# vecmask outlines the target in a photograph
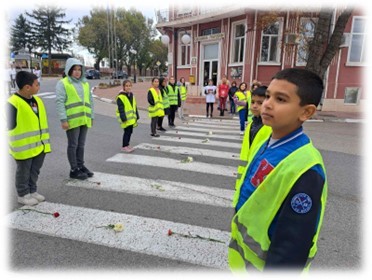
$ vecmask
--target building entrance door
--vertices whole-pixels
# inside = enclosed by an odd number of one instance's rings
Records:
[[[202,67],[203,67],[202,71],[203,75],[202,80],[205,87],[208,83],[208,80],[212,78],[214,85],[217,85],[218,69],[219,62],[218,57],[219,50],[219,46],[218,42],[213,44],[207,44],[203,46],[204,51],[203,52],[203,60]]]

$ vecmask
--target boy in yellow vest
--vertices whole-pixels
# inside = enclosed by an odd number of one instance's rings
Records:
[[[253,115],[252,120],[248,125],[244,135],[240,156],[240,163],[238,167],[236,184],[235,188],[237,188],[241,178],[243,172],[245,168],[248,163],[249,153],[255,146],[268,139],[272,131],[270,126],[263,125],[261,115],[261,107],[265,97],[267,86],[260,86],[253,91],[251,95],[251,103],[249,108]],[[237,204],[234,201],[233,204]]]
[[[314,148],[310,139],[303,131],[302,124],[315,113],[323,92],[323,83],[321,78],[312,72],[304,69],[289,68],[278,72],[273,78],[266,92],[266,97],[261,109],[261,116],[264,125],[271,126],[272,132],[271,137],[254,148],[249,154],[248,165],[244,171],[235,194],[235,207],[236,213],[232,220],[231,241],[229,247],[229,263],[232,270],[255,270],[261,271],[273,269],[281,269],[308,270],[311,263],[317,251],[317,242],[324,215],[327,193],[327,184],[326,173],[322,157],[318,150]]]
[[[37,192],[37,182],[39,174],[45,158],[45,154],[51,152],[47,115],[46,110],[42,101],[39,97],[34,96],[39,90],[39,85],[38,78],[35,74],[24,71],[19,71],[16,76],[16,81],[19,91],[8,98],[8,123],[9,151],[15,160],[17,165],[15,177],[15,183],[18,196],[18,202],[22,204],[32,206],[44,201],[45,197]]]

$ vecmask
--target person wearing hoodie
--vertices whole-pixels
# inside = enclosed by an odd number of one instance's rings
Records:
[[[66,62],[64,73],[64,77],[56,84],[56,101],[57,113],[60,120],[62,129],[66,131],[67,138],[68,142],[67,153],[68,160],[71,168],[70,173],[70,178],[84,180],[95,175],[84,164],[84,155],[85,145],[88,129],[92,126],[94,117],[94,108],[93,97],[89,87],[90,87],[83,73],[85,73],[85,67],[77,58],[69,58]]]

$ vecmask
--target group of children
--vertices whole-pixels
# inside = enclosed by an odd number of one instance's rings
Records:
[[[231,223],[231,239],[228,250],[228,261],[232,270],[240,270],[255,269],[259,271],[282,268],[301,270],[307,270],[317,251],[317,242],[324,215],[327,196],[327,183],[325,167],[321,155],[304,132],[301,124],[313,116],[322,96],[323,82],[319,76],[307,70],[294,68],[279,71],[273,78],[268,87],[260,86],[252,91],[250,108],[252,116],[245,131],[240,157],[241,161],[238,171],[233,202],[235,213]],[[46,110],[41,99],[34,95],[39,91],[38,77],[31,73],[20,71],[15,78],[19,91],[8,99],[9,114],[8,129],[10,152],[17,162],[16,183],[19,204],[34,205],[46,199],[37,192],[36,181],[46,153],[51,151]],[[123,89],[118,95],[116,117],[124,130],[122,151],[130,152],[134,149],[129,146],[130,137],[139,117],[135,99],[131,90],[132,83],[127,80],[123,82]],[[152,98],[149,108],[152,129],[157,126],[162,127],[158,117],[164,116],[164,106],[158,78],[154,78],[149,92]],[[178,104],[178,97],[167,95],[170,104]],[[244,86],[240,85],[240,92],[244,91]],[[67,127],[71,123],[61,123]],[[156,130],[151,133],[156,138]],[[160,80],[164,89],[164,80]]]

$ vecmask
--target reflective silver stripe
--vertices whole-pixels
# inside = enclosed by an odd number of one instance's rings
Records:
[[[247,270],[252,268],[256,270],[256,271],[260,271],[257,268],[244,258],[244,252],[242,247],[240,246],[239,245],[235,239],[231,239],[229,246],[230,248],[235,250],[239,253],[243,260],[246,268]]]
[[[78,113],[70,115],[66,118],[69,120],[74,119],[82,116],[86,116],[90,118],[91,118],[91,114],[82,112],[80,113]]]
[[[154,113],[160,110],[164,110],[161,108],[152,108],[150,109],[149,107],[149,111],[148,109],[149,113]]]
[[[244,167],[248,164],[248,160],[240,160],[239,164],[240,166]]]
[[[238,173],[237,176],[237,180],[240,180],[243,174],[242,173]]]
[[[75,102],[77,103],[72,103],[68,105],[66,105],[66,108],[67,110],[73,108],[81,106],[85,106],[86,107],[91,108],[91,104],[87,103],[84,104],[83,102]]]
[[[31,137],[41,135],[39,134],[49,133],[49,129],[45,129],[41,130],[33,131],[17,135],[11,136],[9,137],[10,141],[14,141],[21,140]]]
[[[34,143],[18,147],[10,147],[10,149],[14,152],[21,152],[25,151],[30,150],[39,146],[41,146],[44,144],[40,141],[35,143]]]
[[[241,234],[243,238],[244,243],[262,260],[265,261],[267,256],[267,251],[263,251],[261,248],[260,244],[257,242],[247,234],[248,230],[247,229],[243,224],[238,221],[238,216],[236,216],[234,220],[237,226],[239,231]]]

